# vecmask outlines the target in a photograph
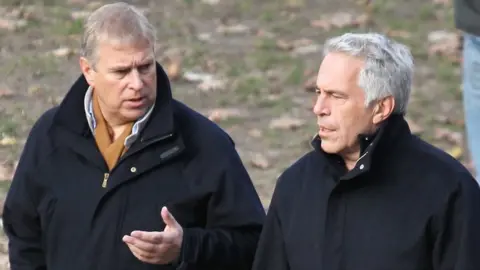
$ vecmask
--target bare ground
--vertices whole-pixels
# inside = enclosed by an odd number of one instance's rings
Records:
[[[277,177],[287,166],[310,149],[310,140],[315,133],[315,118],[311,112],[313,96],[308,82],[316,72],[321,59],[321,48],[325,38],[349,31],[381,31],[411,46],[416,59],[416,76],[408,116],[413,131],[430,142],[444,149],[468,165],[469,157],[464,145],[462,96],[460,81],[460,59],[458,54],[461,44],[453,27],[453,11],[449,0],[375,0],[367,6],[367,1],[339,0],[202,0],[138,0],[129,2],[141,7],[158,29],[158,61],[167,68],[171,77],[175,97],[208,116],[231,134],[263,201],[267,206]],[[48,108],[59,103],[72,83],[80,74],[77,59],[82,21],[89,11],[108,1],[96,2],[82,0],[32,1],[0,0],[0,179],[2,188],[5,192],[29,130],[36,119]]]

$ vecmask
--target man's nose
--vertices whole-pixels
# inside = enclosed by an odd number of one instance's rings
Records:
[[[321,116],[329,115],[330,114],[330,110],[328,105],[328,101],[325,97],[325,95],[318,95],[315,102],[313,109],[314,114]]]
[[[141,74],[135,69],[133,69],[130,75],[130,88],[137,91],[142,89],[144,85]]]

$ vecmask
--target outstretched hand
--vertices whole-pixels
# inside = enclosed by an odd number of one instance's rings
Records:
[[[150,232],[146,231],[134,231],[129,235],[125,235],[122,240],[127,244],[130,250],[136,258],[146,263],[155,264],[167,264],[176,260],[180,254],[183,237],[183,229],[166,207],[163,207],[161,211],[161,217],[166,225],[164,230],[160,232],[154,231]]]

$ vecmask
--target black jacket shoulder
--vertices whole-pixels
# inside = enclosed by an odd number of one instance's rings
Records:
[[[181,102],[174,100],[174,114],[176,127],[187,145],[187,149],[192,149],[196,152],[207,152],[211,155],[223,155],[227,149],[232,151],[236,145],[229,134],[215,123],[200,113],[192,109]]]
[[[466,186],[478,185],[475,179],[462,163],[443,150],[435,146],[430,144],[415,136],[412,136],[411,141],[403,152],[402,156],[405,158],[402,160],[412,168],[412,175],[414,179],[424,181],[438,192],[442,190],[446,192],[450,192],[459,188]]]
[[[54,147],[52,143],[49,135],[49,131],[53,124],[56,114],[58,110],[58,105],[47,110],[43,113],[39,117],[30,130],[27,139],[22,155],[25,156],[29,156],[28,160],[32,168],[36,167],[40,161],[45,160],[48,155],[52,152]]]
[[[315,152],[315,150],[311,150],[302,156],[293,163],[281,173],[276,182],[274,193],[275,198],[278,204],[288,204],[280,206],[280,208],[289,209],[288,205],[292,201],[294,194],[302,194],[298,191],[305,187],[306,189],[308,178],[307,176],[312,173],[311,170],[313,168],[317,168],[325,164],[322,156]],[[321,175],[318,176],[321,178]]]

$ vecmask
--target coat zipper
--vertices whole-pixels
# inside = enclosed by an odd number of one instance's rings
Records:
[[[141,141],[146,144],[142,149],[154,143],[156,143],[167,139],[173,136],[173,133],[170,133],[166,135],[161,137],[152,139],[147,141],[144,141],[142,138]],[[106,188],[108,183],[108,178],[109,180],[110,173],[104,173],[104,176],[102,184],[102,188]],[[120,158],[119,163],[125,158],[127,157],[125,154],[124,156]],[[130,155],[140,150],[137,150],[132,153],[128,154]],[[111,170],[115,169],[115,167]]]
[[[107,186],[109,175],[109,173],[105,173],[104,176],[102,184],[102,188],[106,188]]]

